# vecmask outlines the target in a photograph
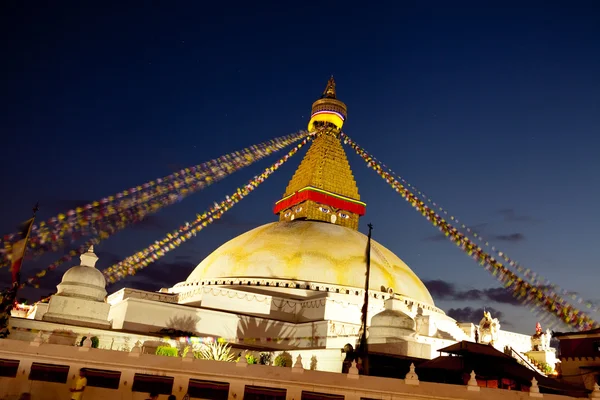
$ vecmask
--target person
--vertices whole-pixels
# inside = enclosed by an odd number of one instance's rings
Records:
[[[83,394],[85,389],[87,385],[86,371],[84,369],[80,369],[79,372],[79,377],[76,381],[75,383],[75,387],[70,389],[72,393],[71,398],[71,400],[79,400],[83,399]]]
[[[158,398],[159,394],[155,392],[151,392],[150,395],[150,397],[146,400],[158,400]]]

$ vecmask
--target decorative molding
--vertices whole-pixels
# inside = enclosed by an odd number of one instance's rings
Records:
[[[177,304],[179,299],[178,295],[174,293],[169,293],[169,294],[154,292],[150,292],[134,289],[127,288],[123,288],[107,297],[107,302],[112,305],[120,301],[122,301],[128,298],[134,298],[138,299],[156,301],[166,303]]]
[[[210,286],[257,286],[283,288],[306,290],[354,296],[362,300],[364,296],[364,289],[325,283],[299,281],[282,279],[260,278],[237,278],[217,277],[194,282],[182,282],[175,285],[174,288],[194,288]],[[399,294],[379,291],[369,290],[369,296],[375,299],[384,300],[395,298],[403,302],[408,306],[412,303],[413,307],[420,308],[431,313],[436,313],[445,315],[444,311],[439,308]],[[179,302],[187,299],[192,296],[189,291],[183,291],[179,293]],[[238,289],[231,288],[233,291]],[[193,293],[197,293],[194,289]]]

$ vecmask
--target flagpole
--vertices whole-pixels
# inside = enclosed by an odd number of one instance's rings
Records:
[[[12,280],[12,285],[7,289],[3,291],[0,301],[0,339],[8,337],[10,333],[8,327],[12,309],[13,309],[20,285],[21,270],[29,239],[32,228],[35,221],[36,215],[39,210],[39,203],[38,201],[32,209],[33,214],[31,219],[27,221],[27,226],[23,241],[21,245],[22,249],[17,250],[22,254],[18,254],[19,260],[17,265],[11,265],[11,271],[13,275]],[[14,245],[13,243],[13,257],[15,256]]]
[[[363,309],[362,310],[361,333],[359,345],[359,352],[362,362],[362,375],[369,375],[368,349],[367,336],[367,325],[368,309],[369,293],[368,295],[369,287],[371,260],[371,241],[373,225],[369,223],[368,228],[369,227],[366,254],[366,272],[365,285]]]

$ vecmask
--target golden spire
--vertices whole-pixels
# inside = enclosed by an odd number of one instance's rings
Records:
[[[326,88],[321,97],[322,98],[327,98],[336,99],[336,86],[335,81],[333,75],[332,75],[327,84]]]
[[[346,105],[335,98],[335,83],[332,76],[322,97],[313,104],[313,111],[309,125],[309,131],[316,135],[312,144],[288,185],[282,199],[276,203],[274,212],[279,215],[280,221],[309,220],[328,222],[358,230],[359,217],[364,214],[366,204],[360,201],[360,197],[354,177],[339,137],[346,114]]]
[[[347,117],[347,106],[336,98],[336,86],[333,75],[329,80],[322,97],[313,103],[312,108],[311,118],[308,125],[308,131],[312,132],[319,129],[326,128],[332,133],[339,134]]]

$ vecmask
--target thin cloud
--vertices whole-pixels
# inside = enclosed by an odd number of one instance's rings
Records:
[[[468,227],[473,231],[478,233],[482,233],[488,227],[489,223],[485,222]]]
[[[475,289],[465,291],[457,292],[456,291],[455,296],[456,300],[465,300],[469,301],[474,300],[479,300],[483,298],[486,298],[486,294],[485,291],[483,291]]]
[[[510,234],[505,234],[495,235],[494,238],[495,239],[499,241],[510,242],[514,242],[514,243],[523,241],[526,239],[525,238],[524,234],[520,233],[514,233]]]
[[[517,243],[525,240],[525,235],[522,233],[517,232],[517,233],[506,234],[486,235],[486,236],[498,241],[509,242]],[[449,240],[443,233],[436,233],[438,234],[428,236],[423,239],[426,241],[439,242]],[[481,231],[474,231],[481,235]],[[472,233],[468,235],[472,238]]]
[[[456,292],[455,285],[445,281],[441,280],[431,280],[427,281],[423,281],[423,282],[431,294],[435,297],[442,299],[450,298],[454,296]]]
[[[447,315],[456,320],[460,322],[470,322],[477,325],[483,317],[485,310],[491,313],[492,318],[496,318],[500,321],[501,325],[508,326],[512,325],[505,320],[505,314],[491,307],[481,308],[463,307],[465,308],[453,308],[447,311]]]
[[[564,294],[562,290],[556,293],[556,288],[549,285],[538,285],[537,287],[541,290],[543,290],[549,293],[555,293],[564,299],[569,302],[574,303],[573,297],[579,297],[582,295],[576,291],[567,291]],[[600,306],[600,300],[596,299],[591,299],[583,299],[588,302],[594,307]]]
[[[423,239],[426,241],[440,242],[443,241],[448,240],[446,236],[444,234],[440,233],[437,233],[439,234],[427,236],[427,237]]]
[[[503,288],[488,288],[483,291],[488,299],[495,302],[500,303],[515,305],[520,305],[521,301],[516,298],[507,290]]]
[[[514,297],[509,291],[502,288],[495,288],[462,290],[452,283],[440,280],[431,280],[423,282],[435,300],[460,301],[475,301],[490,302],[520,306],[523,301]],[[559,295],[568,301],[572,301],[571,296],[581,296],[577,291],[569,291],[566,293],[559,293]],[[551,292],[554,290],[552,287],[544,285],[538,285],[537,288],[544,291]],[[597,306],[600,302],[591,300],[592,306]]]
[[[512,296],[509,292],[501,288],[490,288],[481,290],[477,289],[461,290],[457,288],[455,284],[440,280],[431,280],[429,281],[424,281],[424,283],[433,297],[438,300],[461,301],[472,301],[476,300],[481,301],[487,301],[506,304],[519,305],[520,301]]]
[[[500,214],[506,222],[514,222],[533,223],[540,222],[537,218],[531,216],[518,214],[514,209],[510,208],[506,208],[498,210],[498,214]]]

